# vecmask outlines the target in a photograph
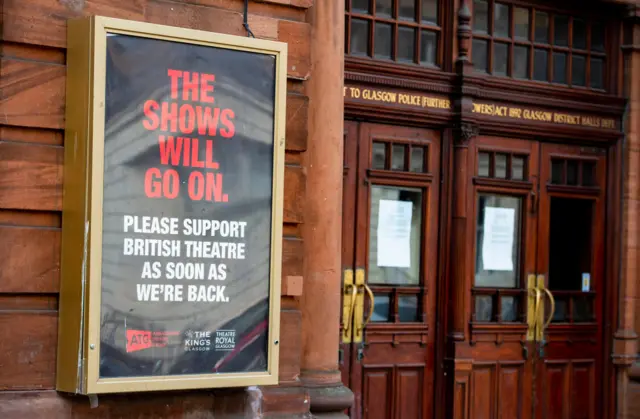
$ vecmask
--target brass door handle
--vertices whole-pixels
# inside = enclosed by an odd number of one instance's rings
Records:
[[[529,292],[533,292],[535,295],[535,301],[534,305],[533,316],[528,327],[532,328],[534,335],[534,340],[539,340],[540,335],[541,331],[540,312],[541,305],[542,295],[541,291],[537,288],[533,289],[530,289]]]
[[[530,289],[529,292],[534,292],[535,296],[535,300],[533,320],[534,326],[538,318],[540,306],[540,303],[542,295],[540,290],[536,288],[537,289]]]
[[[369,314],[367,318],[363,323],[362,327],[364,328],[370,321],[373,315],[375,302],[373,293],[366,283],[363,285],[368,294],[370,299],[369,310]]]
[[[353,315],[355,308],[355,303],[357,296],[357,288],[353,285],[351,285],[351,296],[349,305],[347,318],[343,327],[347,330],[351,329],[352,324],[353,320]]]
[[[545,285],[545,279],[544,275],[536,275],[530,274],[527,281],[528,295],[528,305],[527,324],[528,328],[527,333],[527,341],[533,341],[544,342],[544,332],[550,324],[553,318],[555,311],[555,300],[552,293]],[[548,296],[551,306],[549,317],[545,320],[545,302],[543,298],[543,292]]]
[[[357,287],[353,281],[353,272],[350,268],[344,271],[343,298],[343,313],[342,311],[343,322],[342,343],[351,343],[354,319],[354,314],[357,296]]]
[[[528,274],[527,281],[527,315],[526,319],[527,325],[526,341],[533,341],[537,340],[539,328],[539,318],[538,314],[540,305],[541,293],[536,284],[536,278],[535,274]]]
[[[551,305],[550,313],[548,318],[544,325],[544,329],[546,329],[552,321],[555,310],[555,300],[552,294],[548,288],[544,287],[541,289],[546,293],[549,298]]]
[[[354,304],[353,321],[353,343],[359,343],[363,341],[363,334],[364,324],[363,320],[364,314],[363,312],[364,308],[364,286],[366,286],[365,281],[365,270],[359,267],[355,272],[355,279],[354,288],[356,291],[356,296]]]

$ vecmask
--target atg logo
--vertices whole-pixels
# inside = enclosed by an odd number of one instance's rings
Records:
[[[133,352],[148,349],[154,347],[166,347],[169,343],[169,336],[176,336],[179,332],[158,331],[134,330],[128,329],[126,332],[126,352]]]
[[[211,332],[207,331],[196,331],[188,330],[185,334],[185,338],[184,343],[185,351],[209,351],[211,348]]]

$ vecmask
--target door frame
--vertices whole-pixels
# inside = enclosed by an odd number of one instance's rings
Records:
[[[618,318],[618,297],[620,278],[622,235],[618,234],[622,221],[621,197],[623,174],[621,168],[623,143],[620,136],[616,139],[594,136],[587,140],[575,141],[576,136],[562,135],[557,136],[528,134],[505,132],[505,127],[490,125],[482,129],[482,137],[489,136],[536,141],[540,143],[556,143],[589,147],[596,146],[604,149],[607,160],[604,232],[604,256],[601,334],[602,348],[599,357],[602,367],[602,414],[605,419],[615,417],[616,387],[615,362],[611,357]],[[466,418],[469,412],[472,359],[469,348],[470,332],[468,324],[471,314],[469,274],[456,272],[455,259],[461,257],[473,258],[468,243],[474,239],[475,229],[469,229],[470,223],[464,222],[466,241],[455,240],[461,227],[450,226],[447,246],[450,251],[446,284],[449,288],[449,301],[454,303],[446,316],[447,341],[445,362],[449,379],[446,385],[447,405],[453,413],[439,417]],[[476,124],[462,130],[454,131],[454,138],[451,163],[454,167],[464,162],[466,168],[473,167],[472,162],[475,157],[471,150],[480,132]],[[453,223],[456,217],[475,219],[475,214],[470,214],[455,207],[474,197],[465,192],[472,177],[466,174],[450,177],[451,187],[449,198],[451,213],[446,222]],[[454,171],[449,167],[449,173]]]
[[[455,298],[467,290],[460,288],[451,266],[452,258],[456,255],[454,228],[457,183],[455,173],[456,164],[462,159],[466,160],[465,150],[472,139],[479,134],[548,142],[602,147],[606,149],[607,165],[606,185],[607,193],[605,208],[605,253],[602,339],[603,339],[601,359],[603,380],[602,408],[603,418],[614,418],[616,410],[616,362],[611,356],[614,352],[614,334],[618,325],[619,294],[622,269],[623,234],[617,234],[623,224],[623,197],[625,136],[621,133],[592,133],[586,137],[578,135],[577,131],[544,129],[530,130],[519,129],[490,121],[476,121],[472,123],[453,124],[439,114],[407,117],[392,109],[384,109],[345,102],[345,124],[364,121],[373,123],[388,124],[434,129],[441,133],[440,164],[441,177],[439,210],[438,259],[436,286],[436,325],[434,398],[445,403],[435,403],[435,417],[441,419],[452,417],[455,405],[459,402],[466,406],[468,393],[460,393],[461,389],[468,392],[468,385],[464,351],[460,351],[460,345],[466,345],[467,337],[458,333]],[[465,309],[463,323],[469,317]]]
[[[369,131],[396,127],[401,130],[419,130],[425,132],[429,141],[420,144],[428,147],[428,152],[425,156],[425,164],[437,165],[437,171],[432,174],[433,180],[421,186],[426,180],[407,179],[405,187],[430,190],[422,201],[422,220],[420,253],[421,257],[420,270],[422,297],[419,301],[419,313],[425,303],[433,322],[430,318],[424,326],[428,328],[429,340],[433,341],[433,361],[428,364],[425,358],[425,375],[432,364],[433,377],[423,377],[424,382],[431,381],[430,388],[432,403],[421,407],[428,417],[436,417],[442,409],[442,403],[437,403],[438,398],[444,393],[443,359],[445,341],[441,338],[443,332],[441,312],[445,296],[442,289],[442,272],[446,258],[442,245],[442,235],[447,229],[442,227],[441,217],[442,209],[446,204],[442,190],[446,183],[442,181],[443,146],[445,139],[442,130],[411,124],[391,124],[384,122],[345,119],[345,151],[344,179],[348,185],[343,186],[343,210],[351,212],[356,225],[352,226],[348,231],[343,228],[343,256],[343,272],[348,267],[345,259],[353,260],[352,266],[366,268],[368,263],[369,243],[361,245],[360,258],[355,253],[356,229],[369,229],[370,218],[369,189],[371,184],[398,186],[404,182],[392,176],[386,180],[369,167],[369,145],[365,150],[361,150],[363,141],[371,141]],[[352,367],[355,363],[356,350],[350,350],[351,344],[346,344],[341,341],[341,368],[343,383],[348,387],[351,383]],[[346,142],[347,133],[358,139],[353,144]],[[353,408],[362,403],[358,394],[355,394]],[[436,268],[434,273],[426,273],[430,266]],[[386,141],[388,137],[383,134],[379,139]],[[356,168],[346,162],[357,162]],[[436,215],[436,220],[432,222],[431,214]],[[381,325],[384,330],[392,326]],[[411,134],[407,139],[412,138],[416,134]],[[365,302],[365,312],[369,308]],[[395,140],[392,134],[388,139]],[[396,139],[405,138],[402,134]],[[349,194],[356,198],[348,198]],[[342,323],[341,332],[345,328]],[[424,200],[429,195],[429,201]]]

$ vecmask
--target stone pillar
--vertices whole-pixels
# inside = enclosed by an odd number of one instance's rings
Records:
[[[328,417],[344,416],[340,412],[351,405],[353,398],[351,391],[342,385],[338,362],[341,283],[342,184],[344,109],[343,105],[344,33],[344,3],[339,0],[316,0],[308,13],[312,29],[310,46],[312,75],[306,84],[309,101],[309,139],[304,161],[307,173],[305,220],[302,229],[305,247],[304,288],[301,304],[302,312],[302,358],[301,381],[309,392],[311,409],[315,416]]]
[[[638,335],[636,331],[639,325],[634,325],[639,306],[638,301],[640,295],[638,289],[640,262],[640,247],[638,243],[638,224],[640,220],[640,186],[638,173],[640,169],[640,10],[631,6],[623,43],[625,87],[624,95],[629,99],[625,124],[625,144],[623,155],[625,169],[623,194],[624,206],[624,213],[622,221],[623,240],[622,249],[622,267],[618,305],[618,325],[614,338],[614,347],[613,360],[617,370],[617,418],[632,418],[639,413],[631,411],[634,394],[640,393],[640,382],[630,381],[632,366],[637,359],[638,352]]]

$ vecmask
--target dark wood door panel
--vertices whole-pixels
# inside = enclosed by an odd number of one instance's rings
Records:
[[[530,397],[531,388],[528,384],[530,374],[526,369],[530,367],[526,361],[512,362],[498,361],[500,362],[478,362],[474,363],[471,376],[471,404],[470,418],[505,419],[518,419],[528,417],[528,404],[526,399]]]
[[[571,406],[572,418],[581,419],[595,419],[596,405],[595,401],[597,396],[595,391],[596,387],[596,359],[589,360],[573,360],[571,364],[571,369],[570,384]]]
[[[391,364],[387,365],[379,364],[364,364],[362,370],[362,394],[363,398],[362,409],[362,418],[367,419],[417,419],[430,417],[424,413],[425,373],[425,364]]]
[[[393,417],[393,389],[394,385],[393,374],[394,367],[390,365],[384,366],[367,366],[363,367],[362,378],[363,378],[362,389],[362,417],[369,419],[387,419]]]
[[[503,362],[499,364],[498,398],[497,402],[499,419],[521,418],[525,417],[524,407],[525,387],[527,362],[515,362],[511,363]]]
[[[401,419],[405,418],[409,419],[426,417],[423,414],[423,398],[422,396],[425,392],[425,364],[421,365],[407,365],[396,367],[396,378],[397,382],[395,399],[397,400],[396,407],[396,418]]]
[[[496,364],[474,364],[472,375],[472,391],[471,414],[471,418],[487,419],[491,419],[495,418],[495,400],[497,396],[496,389]]]
[[[539,393],[541,401],[540,417],[551,419],[567,419],[569,412],[569,404],[565,398],[569,391],[569,376],[568,369],[569,363],[565,361],[546,361],[544,364],[544,372],[540,375],[541,383],[541,390]]]
[[[552,419],[597,419],[596,410],[596,375],[595,371],[596,359],[584,359],[582,360],[563,360],[543,361],[541,377],[541,413],[540,417]]]

